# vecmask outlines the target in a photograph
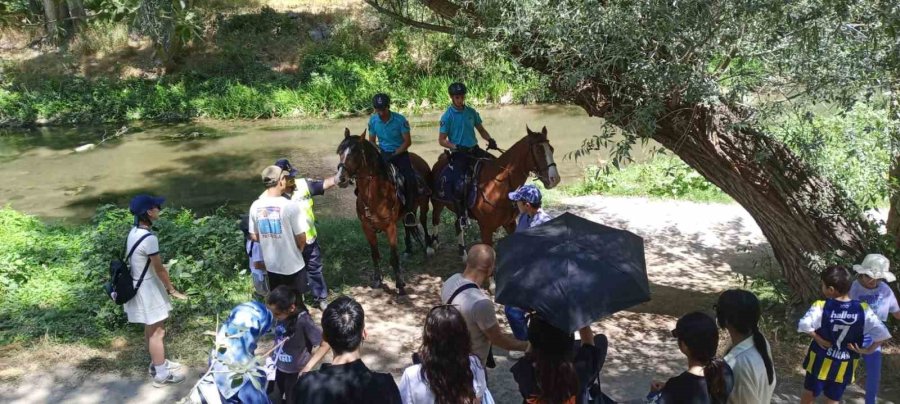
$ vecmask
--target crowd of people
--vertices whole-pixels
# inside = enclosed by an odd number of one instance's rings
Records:
[[[603,402],[598,379],[607,355],[608,338],[585,326],[574,334],[554,327],[545,316],[526,307],[504,307],[511,332],[505,331],[495,313],[495,304],[487,290],[494,273],[496,257],[492,246],[478,243],[469,249],[464,270],[447,278],[440,291],[440,303],[425,316],[420,346],[396,384],[392,375],[369,370],[359,354],[368,337],[363,307],[351,297],[339,296],[330,302],[323,274],[323,255],[317,239],[312,197],[336,185],[335,177],[319,180],[301,178],[287,159],[281,159],[261,172],[264,190],[241,221],[253,290],[274,318],[275,345],[270,358],[269,396],[282,403],[493,403],[486,370],[494,367],[493,348],[519,353],[511,370],[524,404],[541,404]],[[881,344],[890,337],[884,323],[890,314],[900,320],[900,308],[888,283],[895,280],[886,257],[873,253],[851,269],[840,266],[830,267],[820,275],[823,299],[814,303],[798,325],[798,331],[813,338],[802,366],[806,371],[802,402],[812,402],[819,394],[836,403],[853,380],[860,358],[866,363],[866,403],[874,403],[880,382]],[[723,292],[716,302],[714,318],[700,310],[680,317],[670,335],[685,356],[686,370],[664,382],[654,380],[644,401],[662,403],[771,403],[777,379],[770,346],[760,330],[761,305],[754,293],[737,289]],[[134,281],[141,282],[135,297],[123,305],[129,322],[143,324],[150,358],[149,374],[155,387],[184,381],[182,365],[166,359],[164,344],[165,322],[171,310],[170,298],[187,299],[174,286],[161,260],[158,239],[152,229],[165,199],[141,194],[130,202],[135,222],[127,237],[126,250]],[[464,104],[465,87],[456,82],[449,89],[454,101],[442,118],[440,144],[452,149],[473,152],[475,128],[495,147],[476,112]],[[376,111],[369,124],[371,134],[389,160],[401,166],[408,165],[409,125],[401,115],[389,111],[389,97],[380,93],[372,100]],[[539,225],[551,219],[541,208],[542,197],[539,188],[527,184],[508,195],[519,209],[516,232]],[[723,358],[717,355],[720,336],[726,334],[731,341]],[[334,355],[330,363],[321,363],[330,351]],[[318,322],[310,308],[322,311]],[[303,302],[307,293],[311,308]]]

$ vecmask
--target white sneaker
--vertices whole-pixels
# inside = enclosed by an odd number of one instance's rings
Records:
[[[185,380],[185,376],[179,373],[175,372],[170,372],[167,377],[163,379],[159,379],[155,377],[153,379],[153,383],[152,383],[154,387],[163,387],[169,384],[177,384],[182,382]]]
[[[164,362],[167,368],[170,372],[173,371],[181,369],[182,365],[179,363],[167,360]],[[155,368],[151,363],[148,368],[148,374],[151,376],[155,376],[156,372]]]

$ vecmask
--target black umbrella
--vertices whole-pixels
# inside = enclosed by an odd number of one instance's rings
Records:
[[[534,310],[554,326],[572,332],[600,318],[650,300],[650,295],[642,238],[630,232],[602,225],[569,213],[564,214],[543,224],[511,235],[501,240],[497,246],[498,261],[496,275],[496,301],[502,304]]]

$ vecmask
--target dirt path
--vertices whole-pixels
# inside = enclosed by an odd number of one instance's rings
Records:
[[[566,199],[556,213],[564,209],[600,223],[629,230],[644,237],[652,301],[598,322],[594,328],[608,336],[610,343],[608,358],[602,373],[603,389],[615,399],[625,401],[644,397],[652,379],[664,380],[684,370],[683,358],[669,334],[678,316],[693,310],[710,310],[719,292],[741,284],[741,274],[752,275],[773,266],[771,251],[751,217],[737,205],[714,205],[627,198],[580,197]],[[410,298],[401,300],[391,293],[359,287],[349,292],[362,303],[366,311],[368,338],[363,350],[364,359],[370,368],[390,372],[397,378],[410,363],[410,355],[420,341],[422,319],[433,304],[439,304],[440,279],[461,268],[453,248],[444,246],[433,260],[446,264],[434,266],[408,280],[411,287]],[[176,388],[154,389],[143,379],[132,379],[78,372],[62,365],[51,372],[22,378],[18,386],[0,386],[0,402],[132,402],[144,404],[172,401],[185,394],[193,379]],[[802,358],[791,356],[796,347],[779,349],[776,342],[776,357],[778,381],[775,402],[797,402],[802,388],[802,376],[797,365]],[[498,403],[519,403],[520,399],[508,368],[514,363],[500,350],[497,356],[498,368],[489,371],[490,389]],[[900,403],[900,393],[894,385],[882,388],[882,397]],[[861,402],[862,390],[853,386],[846,397],[848,402]],[[897,362],[897,353],[886,354],[886,363]],[[498,306],[498,318],[505,320]],[[885,369],[886,380],[892,373]]]

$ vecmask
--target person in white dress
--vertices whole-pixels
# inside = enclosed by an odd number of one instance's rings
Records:
[[[128,234],[125,254],[135,249],[128,261],[135,286],[139,286],[134,297],[124,304],[124,310],[130,323],[144,324],[144,333],[151,359],[151,363],[148,372],[153,379],[153,386],[159,387],[169,384],[177,384],[184,380],[184,376],[178,371],[182,365],[166,360],[164,344],[165,329],[164,324],[171,310],[170,295],[178,299],[188,298],[175,289],[169,277],[167,269],[162,263],[159,253],[159,244],[158,239],[151,229],[152,222],[158,220],[164,198],[145,195],[138,195],[131,200],[130,211],[134,215],[135,225]],[[143,273],[143,282],[140,282]]]
[[[479,358],[471,353],[471,343],[465,321],[461,313],[453,305],[441,305],[433,308],[429,313],[425,322],[422,345],[413,361],[421,362],[405,369],[399,385],[402,403],[410,404],[458,403],[462,404],[489,403],[493,402],[487,387],[484,368]]]

